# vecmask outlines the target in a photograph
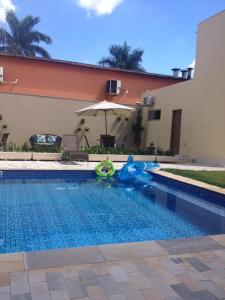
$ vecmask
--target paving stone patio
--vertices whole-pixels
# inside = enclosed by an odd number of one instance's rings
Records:
[[[6,254],[0,255],[0,300],[107,300],[160,300],[199,299],[203,300],[220,299],[225,299],[225,235],[207,236],[209,237],[155,242],[157,241],[107,245],[38,252]]]

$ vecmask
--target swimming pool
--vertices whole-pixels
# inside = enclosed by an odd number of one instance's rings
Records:
[[[142,183],[128,184],[121,183],[115,178],[105,179],[96,177],[94,172],[86,171],[4,171],[0,183],[0,253],[75,247],[101,244],[153,240],[171,239],[202,236],[213,234],[225,233],[225,199],[222,195],[166,178],[155,174],[153,180],[147,185]]]

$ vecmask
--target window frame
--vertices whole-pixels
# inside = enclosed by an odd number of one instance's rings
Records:
[[[154,110],[149,110],[148,113],[148,121],[157,121],[161,120],[161,109],[156,109]],[[151,120],[150,115],[152,113],[156,113],[154,112],[159,112],[159,118],[152,118]]]

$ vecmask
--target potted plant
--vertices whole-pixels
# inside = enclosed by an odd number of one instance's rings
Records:
[[[155,153],[156,147],[154,143],[152,141],[149,146],[149,151],[151,155],[154,155]]]

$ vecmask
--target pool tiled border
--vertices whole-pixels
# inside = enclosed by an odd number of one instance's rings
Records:
[[[176,175],[168,172],[157,170],[156,173],[162,176],[167,177],[167,178],[176,180],[184,183],[196,186],[202,188],[218,193],[225,195],[225,189],[199,181],[182,176]]]
[[[97,164],[96,162],[55,162],[33,161],[0,161],[0,170],[4,171],[5,170],[65,170],[94,170]],[[225,189],[198,181],[185,177],[159,170],[155,170],[156,173],[165,177],[183,182],[189,184],[202,188],[215,192],[225,195]],[[211,167],[180,164],[167,164],[164,163],[160,164],[161,168],[173,168],[193,170],[207,170],[211,171],[216,170],[225,171],[225,168]],[[120,163],[116,162],[118,163],[114,163],[116,169],[120,169],[124,163]]]

